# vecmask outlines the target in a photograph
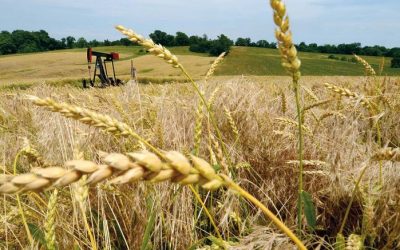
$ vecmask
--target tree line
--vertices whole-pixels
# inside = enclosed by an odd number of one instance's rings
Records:
[[[120,45],[129,46],[135,45],[126,38],[113,41],[108,40],[100,41],[94,39],[89,41],[82,37],[77,39],[71,36],[66,37],[59,40],[50,37],[48,33],[44,30],[34,31],[14,30],[13,32],[1,31],[0,36],[0,55],[20,53],[25,53],[46,51],[62,49],[107,46],[116,46]],[[200,36],[195,35],[190,36],[183,32],[176,32],[175,36],[159,30],[157,30],[150,34],[150,38],[155,42],[168,47],[179,46],[189,46],[190,51],[194,52],[205,53],[216,56],[223,52],[229,52],[230,47],[234,45],[239,46],[267,48],[277,49],[277,44],[274,42],[269,42],[265,40],[253,41],[249,38],[238,37],[235,42],[223,34],[214,39],[209,39],[206,35]],[[302,42],[295,47],[300,51],[315,53],[340,54],[354,54],[370,56],[378,56],[393,57],[392,66],[396,67],[400,67],[400,48],[387,48],[383,46],[362,46],[361,43],[356,43],[333,45],[319,45],[315,43],[306,44]]]

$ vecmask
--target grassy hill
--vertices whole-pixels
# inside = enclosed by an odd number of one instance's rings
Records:
[[[72,49],[38,53],[0,56],[0,84],[28,83],[42,81],[57,81],[63,79],[80,79],[88,76],[85,49]],[[259,76],[286,75],[280,64],[280,59],[278,51],[273,49],[242,47],[233,47],[229,54],[217,70],[216,75],[252,75]],[[141,47],[137,46],[126,47],[122,46],[98,47],[94,50],[108,52],[114,51],[120,53],[121,60],[115,63],[118,77],[125,78],[129,76],[131,59],[137,69],[140,77],[144,78],[183,79],[181,72],[171,67],[158,58],[147,54]],[[317,76],[328,75],[352,76],[363,75],[363,67],[357,63],[328,59],[329,54],[307,53],[299,53],[302,61],[302,71],[303,75]],[[181,62],[195,78],[201,78],[207,71],[209,66],[215,58],[205,54],[189,52],[188,47],[174,47],[170,50],[178,56]],[[383,75],[400,75],[400,69],[390,69],[390,59],[386,58]],[[364,57],[377,71],[382,58],[376,57]],[[344,57],[350,58],[353,56],[345,55]]]
[[[284,75],[285,73],[280,64],[281,59],[278,50],[261,48],[241,47],[233,47],[230,53],[218,69],[216,73],[218,75],[238,75],[242,74],[247,75]],[[363,68],[360,64],[344,61],[329,59],[329,54],[309,53],[300,52],[299,56],[302,62],[302,66],[301,70],[304,75],[318,76],[325,75],[332,75],[355,76],[363,74]],[[386,57],[383,75],[400,75],[400,69],[394,69],[390,68],[390,59]],[[374,68],[377,72],[382,59],[381,57],[368,57],[362,57],[367,60]],[[351,58],[351,55],[334,55],[340,58],[341,57]]]

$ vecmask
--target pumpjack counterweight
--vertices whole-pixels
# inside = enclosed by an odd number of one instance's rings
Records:
[[[96,83],[96,76],[100,81],[100,85],[97,87],[102,87],[102,88],[110,86],[117,86],[125,83],[116,77],[114,64],[114,60],[119,60],[119,54],[114,52],[108,53],[93,51],[92,48],[87,48],[87,57],[89,76],[89,82],[85,78],[82,83],[84,88],[88,88],[88,82],[91,87],[95,87]],[[97,57],[96,58],[93,76],[92,77],[91,72],[92,60],[93,56]],[[107,68],[107,63],[111,63],[112,69],[112,74],[110,78]]]

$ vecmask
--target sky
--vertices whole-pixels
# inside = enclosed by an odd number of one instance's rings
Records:
[[[128,27],[145,36],[157,29],[173,34],[179,30],[190,35],[199,35],[206,34],[213,39],[222,33],[234,40],[238,37],[249,37],[254,41],[262,39],[274,41],[274,25],[272,19],[272,12],[269,6],[269,0],[85,0],[0,0],[1,11],[0,20],[0,30],[9,30],[22,29],[30,31],[44,29],[53,37],[59,39],[70,35],[77,38],[84,37],[89,40],[95,39],[102,40],[106,39],[115,40],[122,37],[113,27],[118,24]],[[295,44],[303,41],[307,43],[332,44],[360,42],[364,45],[382,45],[388,47],[400,47],[400,0],[286,0],[287,7],[291,22]]]

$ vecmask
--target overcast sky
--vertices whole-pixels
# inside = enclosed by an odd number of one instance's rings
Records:
[[[0,30],[6,30],[11,31],[17,29],[34,30],[45,29],[52,37],[59,38],[71,35],[78,38],[83,36],[87,39],[116,39],[121,37],[118,32],[114,30],[113,25],[120,24],[129,27],[146,36],[157,28],[170,33],[182,31],[188,34],[207,35],[214,37],[223,33],[234,39],[238,37],[249,37],[253,40],[265,39],[269,41],[274,41],[272,15],[268,0],[85,0],[0,0],[1,11],[0,18]],[[286,0],[296,44],[302,41],[309,43],[314,42],[321,44],[332,44],[356,42],[360,42],[364,45],[383,45],[389,47],[400,47],[400,0]]]

